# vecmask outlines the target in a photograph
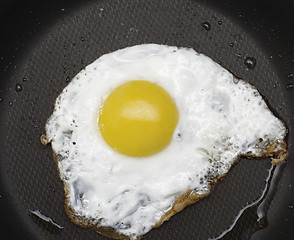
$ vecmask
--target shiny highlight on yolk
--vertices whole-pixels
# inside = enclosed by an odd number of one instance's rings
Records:
[[[159,152],[169,144],[178,121],[178,111],[173,101],[167,92],[156,84],[146,81],[129,81],[115,89],[107,98],[100,112],[99,120],[98,124],[103,137],[112,148],[123,154],[131,156],[147,156]]]

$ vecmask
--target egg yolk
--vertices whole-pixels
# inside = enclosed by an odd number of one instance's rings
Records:
[[[153,83],[146,81],[139,81],[130,81],[116,88],[108,97],[105,101],[100,112],[98,124],[103,137],[110,146],[121,153],[130,156],[147,156],[159,152],[169,144],[178,121],[178,111],[173,101],[167,92],[159,86]]]

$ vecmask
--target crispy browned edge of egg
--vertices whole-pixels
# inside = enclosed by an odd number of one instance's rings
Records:
[[[197,193],[190,189],[184,194],[177,198],[171,209],[166,212],[161,218],[153,227],[154,228],[161,226],[164,222],[169,220],[172,216],[181,211],[186,207],[196,202],[210,194],[214,187],[226,176],[229,170],[224,174],[211,179],[209,186],[209,191],[202,195]],[[116,232],[114,228],[108,227],[99,226],[99,224],[95,223],[90,220],[85,220],[84,217],[77,215],[71,207],[68,202],[68,190],[64,182],[62,180],[64,187],[64,207],[67,214],[70,220],[75,224],[81,227],[91,229],[107,237],[115,239],[128,240],[130,239],[130,237]],[[275,142],[268,145],[266,149],[262,151],[260,155],[241,155],[236,159],[235,164],[239,161],[240,157],[255,158],[273,157],[271,162],[273,165],[277,165],[286,159],[288,155],[285,139],[283,139],[283,142]],[[58,173],[60,178],[60,174],[58,166],[58,159],[56,153],[51,149]],[[42,144],[46,146],[48,143],[45,135],[43,134],[40,138]],[[138,240],[143,236],[138,236]]]

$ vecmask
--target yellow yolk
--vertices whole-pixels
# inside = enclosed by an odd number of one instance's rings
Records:
[[[176,106],[167,92],[156,84],[146,81],[130,81],[116,88],[107,98],[100,112],[99,120],[98,124],[103,137],[110,146],[121,153],[131,156],[147,156],[158,152],[164,148],[169,144],[178,121],[178,112]]]

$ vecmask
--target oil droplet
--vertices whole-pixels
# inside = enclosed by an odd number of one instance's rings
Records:
[[[289,79],[293,79],[293,75],[294,77],[293,73],[290,73],[287,75]]]
[[[23,82],[26,82],[27,80],[26,76],[25,78],[24,76],[22,79]]]
[[[254,69],[256,65],[256,59],[252,57],[246,57],[245,61],[244,59],[244,64],[246,65],[248,69]]]
[[[133,27],[129,29],[129,32],[134,33],[138,33],[139,31],[139,30]]]
[[[275,88],[278,86],[275,84],[272,86]]]
[[[205,22],[201,23],[202,27],[206,30],[208,31],[211,30],[211,26],[209,22]]]
[[[234,47],[234,43],[230,43],[230,46],[233,47]]]
[[[22,85],[19,83],[17,83],[15,87],[15,91],[18,92],[22,91]]]
[[[2,100],[4,99],[0,97],[0,102],[4,101]]]
[[[288,84],[286,87],[287,89],[292,90],[294,88],[294,84]]]
[[[12,106],[13,104],[13,102],[11,100],[8,104],[10,105],[8,106]]]
[[[66,80],[67,83],[70,82],[70,77],[68,76],[67,75]]]
[[[221,25],[222,23],[222,21],[218,21],[218,24]]]

